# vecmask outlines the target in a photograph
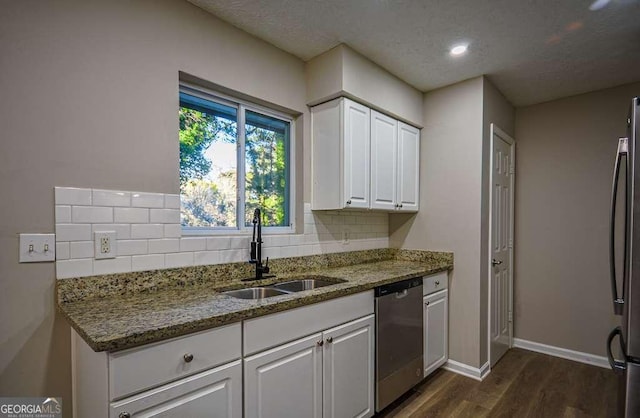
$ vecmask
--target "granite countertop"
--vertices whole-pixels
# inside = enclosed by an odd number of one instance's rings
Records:
[[[384,249],[320,256],[298,257],[289,259],[271,260],[276,277],[259,281],[241,282],[239,278],[250,276],[251,269],[246,263],[133,273],[58,280],[58,309],[94,351],[117,351],[239,321],[368,290],[381,285],[419,276],[450,270],[453,266],[453,253]],[[226,290],[267,285],[309,276],[322,276],[345,280],[343,282],[315,289],[257,300],[238,299],[221,293]]]

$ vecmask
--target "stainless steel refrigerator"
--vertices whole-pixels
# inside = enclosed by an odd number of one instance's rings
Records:
[[[618,415],[625,418],[640,417],[640,148],[639,137],[640,121],[640,101],[637,96],[632,101],[627,121],[627,138],[619,138],[617,155],[614,168],[611,204],[610,261],[610,275],[614,313],[621,316],[621,324],[610,333],[607,343],[607,351],[610,365],[615,372],[619,374],[619,392]],[[612,347],[612,343],[617,337],[620,348],[618,354]],[[619,356],[620,360],[615,359],[614,355]],[[616,219],[617,216],[625,219]]]

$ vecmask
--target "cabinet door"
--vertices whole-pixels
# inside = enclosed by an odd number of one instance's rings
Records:
[[[374,327],[375,319],[374,314],[366,317],[328,330],[323,333],[324,342],[323,351],[323,418],[360,417],[371,417],[374,413]]]
[[[419,169],[420,147],[420,133],[418,129],[414,127],[398,121],[398,175],[397,198],[398,210],[403,211],[418,211],[419,205]]]
[[[370,181],[370,111],[367,107],[354,102],[348,99],[344,99],[344,129],[343,142],[344,158],[343,166],[344,176],[344,207],[351,208],[369,208]]]
[[[308,418],[320,418],[322,414],[322,334],[318,333],[313,335],[254,355],[244,359],[244,367],[245,391],[244,395],[245,413],[245,418],[281,418],[285,417]]]
[[[444,364],[448,358],[448,291],[444,290],[424,297],[424,313],[423,317],[424,325],[424,376],[426,376]]]
[[[120,401],[111,403],[109,418],[132,417],[172,417],[196,418],[208,416],[213,416],[223,418],[242,418],[242,372],[241,361],[237,360],[226,365],[194,375],[143,393],[126,398]]]
[[[398,193],[396,189],[397,182],[398,148],[398,121],[373,110],[371,112],[371,208],[379,209],[394,210],[396,207],[396,200]]]

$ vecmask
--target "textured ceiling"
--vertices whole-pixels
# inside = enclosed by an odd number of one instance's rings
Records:
[[[340,43],[346,44],[420,90],[426,91],[480,75],[486,74],[514,105],[521,106],[640,80],[640,0],[611,0],[605,7],[595,11],[588,10],[593,0],[270,0],[189,0],[190,2],[244,30],[306,61]],[[465,56],[454,58],[448,55],[449,46],[459,42],[469,42],[469,51]]]

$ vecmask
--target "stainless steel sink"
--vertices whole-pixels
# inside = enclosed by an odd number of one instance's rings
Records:
[[[324,278],[308,278],[306,279],[302,279],[285,282],[272,285],[271,287],[275,289],[282,290],[288,292],[297,292],[314,289],[331,285],[344,282],[345,281],[340,279]]]
[[[288,294],[290,292],[269,287],[255,287],[249,288],[226,291],[221,293],[229,296],[242,299],[262,299],[270,297]]]

